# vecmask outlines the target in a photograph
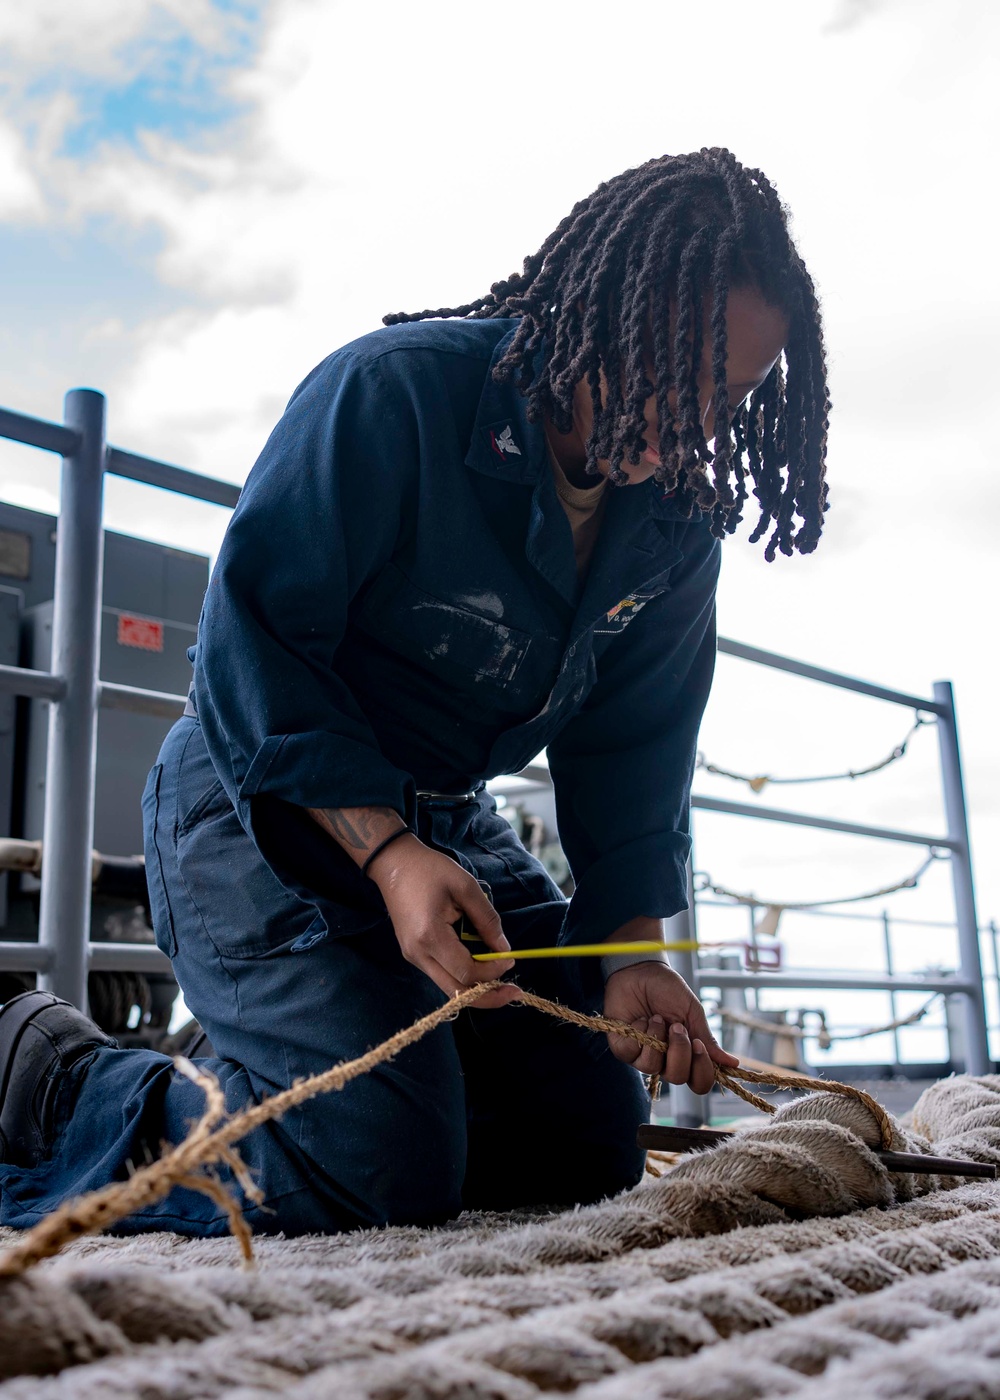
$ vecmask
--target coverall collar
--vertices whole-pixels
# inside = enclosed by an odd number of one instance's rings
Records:
[[[479,403],[471,440],[465,460],[469,467],[487,476],[524,485],[536,485],[541,477],[549,472],[546,440],[542,425],[528,421],[526,399],[513,382],[497,383],[493,378],[493,371],[507,350],[516,330],[516,324],[495,346]],[[645,502],[645,514],[655,519],[676,520],[686,518],[673,497],[665,495],[661,487],[652,479],[646,483],[622,489],[638,503],[639,498]]]
[[[492,373],[514,336],[516,325],[495,346],[479,404],[465,464],[483,475],[535,488],[526,547],[527,560],[570,602],[576,595],[576,578],[569,529],[549,530],[550,520],[565,524],[551,477],[543,425],[528,421],[526,399],[513,382],[497,383]],[[674,498],[666,496],[658,483],[651,481],[613,490],[578,612],[574,633],[625,595],[671,567],[681,555],[657,524],[684,518]],[[553,537],[563,548],[553,548]]]
[[[516,331],[516,326],[495,345],[479,403],[471,442],[465,459],[468,466],[485,475],[523,485],[535,485],[548,467],[545,437],[541,425],[530,423],[527,417],[527,401],[513,383],[496,383],[493,377],[494,369],[507,350]]]

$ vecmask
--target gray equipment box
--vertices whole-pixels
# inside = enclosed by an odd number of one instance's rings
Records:
[[[149,617],[196,625],[208,581],[208,559],[200,555],[108,531],[104,534],[103,606]],[[54,592],[55,547],[57,522],[54,517],[0,502],[0,584],[20,591],[26,609],[51,600]]]
[[[192,675],[186,652],[194,642],[209,573],[207,557],[105,531],[99,676],[104,681],[184,696]],[[57,520],[51,516],[0,503],[0,662],[45,670],[50,669]],[[110,709],[98,713],[94,845],[103,855],[129,858],[142,852],[141,793],[171,720]],[[37,840],[42,837],[50,704],[0,695],[0,834]],[[120,971],[91,972],[88,981],[91,1015],[123,1044],[158,1048],[167,1032],[177,988],[170,972],[131,973]],[[95,886],[91,906],[91,937],[102,941],[153,942],[141,897],[141,865],[129,864],[135,879],[111,879]],[[6,940],[31,942],[37,937],[39,879],[24,873],[0,877],[0,927]],[[31,985],[33,978],[0,965],[0,1001]]]
[[[101,710],[98,721],[94,846],[103,854],[122,856],[142,854],[143,846],[140,801],[146,778],[172,720],[115,710]],[[196,640],[196,625],[179,623],[105,607],[102,611],[100,674],[102,680],[177,694],[186,694],[192,676],[186,653]],[[42,837],[49,701],[32,700],[28,721],[24,837],[35,840]],[[53,605],[50,601],[27,611],[25,632],[27,665],[44,671],[50,667]]]
[[[142,688],[185,694],[192,675],[185,651],[193,644],[209,573],[207,557],[108,531],[105,531],[100,679]],[[0,662],[49,669],[57,523],[55,517],[0,502]],[[109,709],[99,715],[94,846],[107,855],[134,855],[142,852],[141,795],[145,779],[171,721]],[[13,696],[0,696],[0,834],[39,839],[42,833],[49,705],[46,701],[16,702]],[[7,922],[6,877],[0,883],[0,928]],[[22,889],[37,888],[37,882],[22,876]]]

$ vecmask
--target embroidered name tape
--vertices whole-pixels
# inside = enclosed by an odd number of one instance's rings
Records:
[[[658,595],[654,593],[635,593],[623,599],[607,612],[604,619],[594,630],[596,634],[621,632],[646,604],[651,599]]]

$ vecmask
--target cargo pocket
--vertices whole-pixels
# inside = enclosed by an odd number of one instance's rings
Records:
[[[213,813],[230,809],[231,804],[222,783],[216,778],[200,796],[189,810],[177,821],[177,836],[178,840],[203,819],[209,818]]]
[[[200,926],[220,956],[242,960],[286,953],[298,942],[297,952],[324,937],[328,927],[315,907],[282,885],[241,823],[221,784],[211,784],[185,817],[183,829],[179,828],[176,846],[178,873],[191,904],[197,912]],[[313,942],[302,944],[299,940],[308,934]]]
[[[156,764],[148,776],[141,800],[144,834],[145,866],[153,928],[157,946],[172,960],[178,951],[174,923],[165,883],[160,846],[163,835],[159,828],[159,801],[162,764]]]
[[[305,932],[293,941],[290,946],[290,952],[300,952],[309,950],[327,939],[329,935],[329,931],[326,921],[318,912]]]

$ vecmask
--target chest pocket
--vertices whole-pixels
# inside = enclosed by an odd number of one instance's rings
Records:
[[[514,705],[541,682],[536,674],[546,641],[423,591],[406,577],[396,565],[388,564],[369,589],[353,621],[362,630],[400,656],[446,682],[460,686],[474,696],[477,690],[505,696]],[[557,644],[553,639],[551,660],[555,663]]]

